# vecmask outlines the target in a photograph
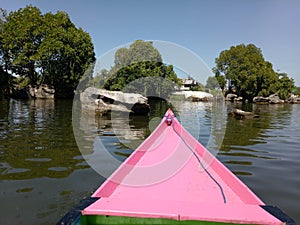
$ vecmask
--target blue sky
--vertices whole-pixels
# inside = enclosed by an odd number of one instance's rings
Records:
[[[296,84],[300,87],[300,1],[296,0],[183,0],[153,0],[149,1],[143,0],[85,0],[53,0],[49,1],[19,0],[2,0],[0,6],[8,11],[13,11],[30,4],[38,7],[43,13],[51,11],[55,13],[58,10],[67,12],[75,25],[82,28],[91,35],[95,48],[96,57],[99,57],[114,48],[138,39],[147,40],[159,40],[171,42],[189,49],[200,57],[207,64],[210,69],[215,66],[215,58],[219,56],[221,51],[242,43],[247,44],[252,43],[261,49],[266,60],[271,62],[275,71],[279,70],[286,73],[295,80]]]

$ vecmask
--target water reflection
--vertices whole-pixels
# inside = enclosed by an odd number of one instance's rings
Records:
[[[70,101],[62,101],[56,102],[53,100],[35,100],[23,101],[12,100],[8,101],[1,101],[1,105],[7,105],[1,108],[0,115],[0,180],[21,180],[42,177],[60,178],[67,176],[75,170],[81,168],[85,168],[88,166],[80,164],[84,159],[74,158],[80,154],[75,143],[74,138],[72,133]]]
[[[104,177],[107,177],[120,166],[120,165],[142,142],[150,133],[148,126],[149,118],[148,116],[134,116],[125,113],[113,112],[111,114],[104,116],[97,115],[93,112],[82,112],[79,105],[75,105],[73,108],[73,124],[75,137],[80,150],[85,159],[92,168]]]
[[[12,179],[27,179],[39,177],[51,177],[56,178],[68,176],[74,170],[88,167],[81,154],[94,158],[96,151],[104,147],[112,157],[121,162],[131,154],[151,132],[162,116],[170,105],[163,101],[150,101],[152,111],[149,116],[126,116],[117,114],[99,117],[86,114],[81,114],[79,118],[80,129],[74,130],[79,138],[77,142],[81,152],[78,151],[72,134],[71,113],[71,101],[40,100],[22,101],[11,100],[9,101],[1,101],[0,122],[0,176],[1,180]],[[275,160],[279,158],[278,154],[273,154],[264,146],[271,140],[275,141],[285,136],[280,130],[290,125],[292,120],[291,115],[293,109],[292,105],[254,105],[250,104],[238,105],[228,104],[227,111],[234,107],[252,111],[261,116],[259,118],[244,120],[237,120],[231,117],[217,117],[223,109],[216,110],[216,106],[211,103],[173,101],[171,104],[185,128],[197,139],[224,162],[232,167],[233,171],[237,174],[250,174],[249,167],[253,162],[253,158],[269,160]],[[220,153],[218,148],[220,140],[223,141]],[[114,171],[119,166],[118,162],[110,171]]]
[[[146,116],[136,115],[132,115],[128,113],[112,112],[108,115],[104,116],[99,116],[92,112],[81,111],[80,107],[73,106],[73,123],[76,140],[80,150],[85,159],[92,168],[104,177],[107,177],[118,168],[125,159],[145,140],[160,122],[166,111],[170,106],[183,126],[198,140],[212,152],[216,156],[221,146],[226,127],[226,121],[227,115],[224,103],[212,103],[176,101],[167,102],[161,99],[151,99],[149,102],[151,109],[150,114]]]
[[[253,175],[250,168],[253,168],[253,162],[256,161],[255,158],[263,160],[279,160],[278,156],[267,148],[271,138],[281,138],[275,132],[282,133],[281,129],[289,125],[290,125],[290,119],[292,106],[287,104],[273,105],[238,104],[227,103],[228,112],[234,108],[238,108],[247,111],[251,111],[260,116],[258,118],[239,120],[232,117],[228,117],[227,122],[227,127],[222,146],[222,150],[219,155],[223,162],[228,165],[233,172],[238,175],[245,176]]]

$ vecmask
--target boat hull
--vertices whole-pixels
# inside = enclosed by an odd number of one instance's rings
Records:
[[[96,201],[81,210],[81,219],[73,222],[84,225],[93,224],[269,224],[284,224],[287,220],[293,224],[291,219],[287,219],[282,216],[278,219],[268,208],[261,199],[257,196],[229,170],[182,127],[171,110],[168,110],[158,127],[151,134],[98,189],[92,196]]]

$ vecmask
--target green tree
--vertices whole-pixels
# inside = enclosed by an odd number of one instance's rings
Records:
[[[295,89],[295,93],[296,95],[300,95],[300,87],[296,87]]]
[[[1,35],[0,36],[0,99],[4,97],[7,97],[12,92],[12,88],[10,88],[14,85],[15,79],[12,75],[8,73],[8,68],[6,63],[4,59],[5,58],[8,56],[8,52],[3,49],[2,45],[3,39]],[[4,33],[3,32],[4,27],[3,27],[6,22],[7,17],[7,13],[5,9],[0,8],[0,34]]]
[[[73,23],[70,20],[67,14],[63,12],[57,12],[57,14],[50,14],[52,13],[45,14],[45,26],[48,27],[45,38],[40,47],[40,51],[39,56],[41,60],[41,64],[44,69],[43,77],[45,82],[57,88],[55,90],[63,93],[57,93],[63,96],[72,96],[73,92],[76,88],[80,79],[91,63],[95,62],[94,49],[93,44],[89,35],[80,28],[77,29]]]
[[[206,82],[206,88],[211,89],[212,89],[212,90],[220,87],[218,80],[217,81],[216,77],[209,76]]]
[[[221,89],[224,94],[225,87],[227,82],[226,83],[226,79],[225,76],[216,76],[216,78]]]
[[[279,80],[277,85],[278,95],[281,99],[285,100],[285,99],[289,98],[292,92],[295,88],[294,80],[291,77],[290,79],[286,73],[278,73]]]
[[[22,77],[28,77],[32,85],[46,84],[53,85],[56,91],[58,97],[71,97],[77,85],[84,72],[95,59],[94,52],[94,48],[89,35],[80,28],[76,28],[66,13],[59,11],[55,14],[49,13],[42,15],[38,7],[28,6],[15,12],[10,12],[6,19],[0,34],[1,40],[1,47],[4,53],[3,56],[7,69],[13,73]]]
[[[157,62],[162,62],[162,60],[161,56],[159,52],[155,47],[154,49],[153,43],[150,41],[137,40],[131,44],[129,50],[129,62],[130,64],[138,62],[146,61]]]
[[[10,91],[10,86],[13,82],[13,77],[11,75],[4,71],[2,67],[0,67],[0,99],[1,99],[6,96],[9,95]]]
[[[38,80],[38,73],[36,72],[34,56],[36,53],[42,37],[40,29],[42,25],[42,19],[40,10],[35,7],[29,6],[15,12],[11,12],[6,18],[6,20],[2,27],[1,34],[1,43],[4,54],[4,58],[7,68],[14,73],[24,77],[28,76],[32,83],[32,84],[36,84]]]
[[[99,72],[101,73],[97,72],[96,74],[89,82],[89,86],[92,86],[98,88],[103,88],[104,86],[105,81],[108,77],[109,75],[109,71],[107,69],[103,69]]]
[[[122,90],[127,84],[131,83],[130,87],[126,87],[126,91],[132,91],[134,90],[133,86],[142,86],[142,90],[138,88],[139,89],[138,93],[142,93],[145,95],[153,94],[153,88],[159,93],[163,93],[153,86],[155,86],[151,79],[142,79],[148,77],[159,77],[164,78],[170,81],[177,83],[178,79],[173,69],[173,65],[165,65],[162,61],[161,55],[157,49],[153,47],[153,42],[138,40],[131,44],[129,48],[122,48],[117,50],[115,54],[115,64],[109,72],[109,76],[104,85],[105,88],[111,90]],[[163,83],[159,83],[168,90],[169,90],[171,86],[169,82]],[[139,78],[143,82],[138,82]],[[149,87],[152,85],[153,87]]]
[[[228,81],[229,87],[235,89],[237,94],[245,99],[252,100],[254,96],[260,95],[267,96],[271,94],[276,92],[276,87],[278,78],[272,67],[272,63],[265,61],[263,56],[261,50],[252,44],[246,45],[242,44],[237,46],[232,46],[229,50],[225,50],[221,52],[219,56],[215,61],[217,66],[213,68],[216,77],[220,77],[224,76]]]
[[[120,68],[125,66],[131,63],[131,59],[129,58],[130,54],[128,49],[126,48],[121,48],[116,51],[115,56],[114,63],[116,68]]]
[[[225,88],[227,83],[226,79],[224,75],[220,75],[220,70],[218,70],[215,66],[212,70],[214,74],[215,72],[215,78],[217,79],[219,87],[220,87],[223,93],[224,93]]]

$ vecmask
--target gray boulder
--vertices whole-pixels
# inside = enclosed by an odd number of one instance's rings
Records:
[[[266,97],[258,96],[253,98],[253,102],[259,104],[280,104],[284,103],[284,100],[281,100],[278,95],[279,94],[273,94],[268,97]]]
[[[243,97],[239,96],[241,97],[234,98],[235,103],[236,102],[240,102],[243,101]]]
[[[280,104],[284,103],[284,100],[281,100],[278,95],[279,94],[273,94],[268,97],[270,105],[271,104]]]
[[[235,99],[235,98],[239,97],[235,94],[227,94],[225,100],[226,101],[234,101]]]
[[[244,111],[239,109],[233,109],[233,111],[228,114],[237,117],[235,118],[242,119],[255,118],[259,117],[259,116],[251,112]]]
[[[291,95],[286,101],[287,103],[296,104],[300,104],[300,97],[297,95]]]
[[[28,94],[30,98],[39,99],[54,99],[54,97],[55,91],[53,87],[49,87],[48,85],[44,85],[34,86],[29,85],[28,88]]]
[[[129,93],[124,93],[120,91],[110,91],[93,87],[88,87],[85,91],[80,94],[80,99],[83,110],[94,111],[99,114],[106,114],[109,112],[113,111],[128,112],[136,114],[147,114],[150,110],[147,100],[147,98],[139,94]]]
[[[269,99],[266,97],[258,96],[253,98],[253,102],[256,103],[261,104],[259,103],[264,104],[262,103],[268,104],[269,103]]]

